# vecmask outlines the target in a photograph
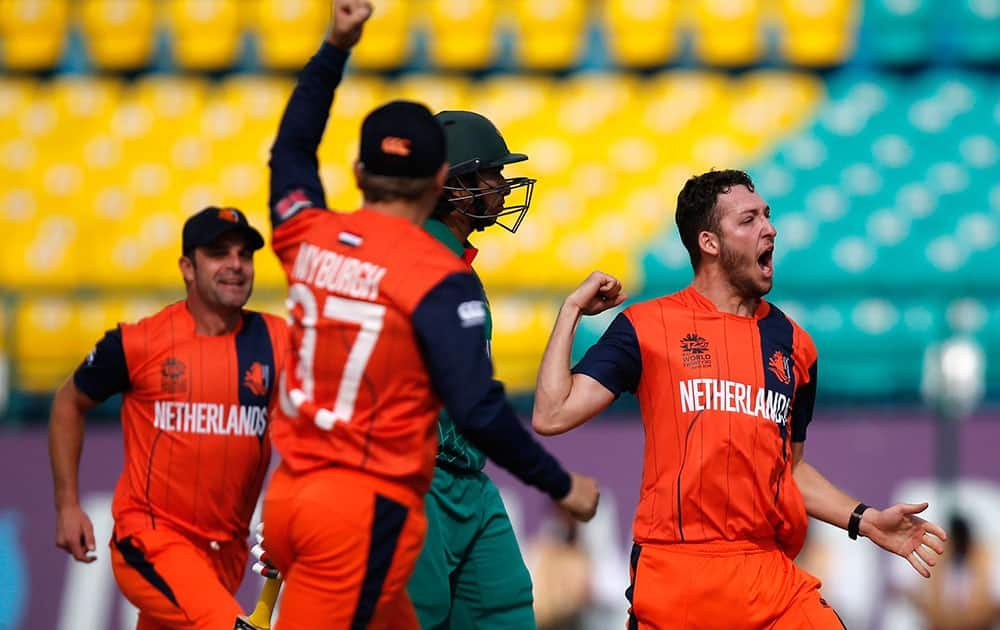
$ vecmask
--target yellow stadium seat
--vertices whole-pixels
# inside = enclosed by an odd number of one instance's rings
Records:
[[[112,146],[101,142],[107,132],[108,123],[121,100],[122,86],[119,80],[113,79],[72,76],[67,75],[53,80],[43,92],[47,104],[53,107],[56,115],[56,123],[51,144],[64,151],[72,151],[74,158],[83,156],[88,164],[106,165],[115,158]]]
[[[25,282],[25,249],[29,241],[34,237],[37,223],[40,219],[43,205],[43,196],[34,177],[34,169],[17,175],[21,176],[18,186],[10,185],[0,191],[0,231],[5,234],[18,234],[18,238],[10,239],[6,246],[0,249],[0,286],[14,288]]]
[[[8,76],[0,76],[0,124],[5,124],[5,121],[15,118],[25,108],[32,104],[39,90],[39,83],[34,80],[22,78],[15,78]]]
[[[258,120],[263,124],[270,125],[275,133],[286,103],[294,86],[293,80],[284,78],[238,74],[224,80],[219,93],[221,97],[232,104],[248,118]],[[347,87],[346,82],[342,87]]]
[[[469,109],[481,113],[487,117],[501,130],[509,144],[520,144],[507,134],[517,134],[522,125],[533,119],[547,123],[550,99],[554,98],[556,83],[549,78],[525,76],[498,75],[471,85],[469,89]]]
[[[218,70],[230,67],[235,63],[240,52],[242,35],[237,0],[167,0],[165,7],[165,13],[172,37],[175,63],[181,68],[199,70]]]
[[[78,305],[80,335],[95,342],[102,338],[105,332],[115,328],[122,323],[133,323],[154,314],[169,303],[183,297],[183,287],[172,293],[159,297],[147,296],[126,297],[112,296],[79,300]]]
[[[641,68],[661,65],[674,59],[679,51],[678,25],[679,0],[606,0],[604,19],[608,41],[608,51],[611,57],[618,65]]]
[[[55,78],[47,87],[46,94],[59,111],[60,115],[72,120],[74,124],[108,117],[117,105],[121,97],[122,85],[118,79],[92,77],[76,75],[66,75]]]
[[[516,391],[530,391],[534,387],[539,363],[558,310],[558,305],[547,299],[529,299],[494,291],[490,308],[494,319],[493,337],[491,348],[498,379],[504,382],[508,389]]]
[[[686,130],[698,116],[718,102],[724,99],[724,93],[728,86],[727,81],[719,74],[695,71],[670,71],[662,74],[644,84],[640,92],[640,99],[645,111],[641,121],[650,131],[666,139]]]
[[[751,64],[759,60],[765,51],[765,40],[761,22],[763,6],[763,0],[695,0],[693,22],[695,55],[702,61],[710,65],[725,66],[742,66]]]
[[[374,0],[373,5],[374,11],[364,28],[364,37],[353,50],[351,56],[351,63],[358,68],[372,70],[386,70],[395,69],[406,65],[411,53],[411,38],[410,5],[413,3],[408,0]]]
[[[82,339],[94,344],[101,339],[106,331],[115,327],[120,321],[117,301],[94,298],[85,298],[77,301],[77,329],[76,334]]]
[[[429,0],[429,16],[428,51],[431,62],[438,68],[452,70],[479,70],[487,68],[494,63],[498,51],[497,30],[497,3],[491,0]]]
[[[434,112],[445,110],[464,110],[469,108],[470,89],[473,89],[468,80],[462,77],[455,77],[414,74],[405,74],[391,89],[395,97],[424,103]]]
[[[517,35],[517,56],[520,67],[535,70],[562,70],[574,66],[579,59],[585,39],[586,15],[586,4],[577,0],[550,0],[544,3],[533,0],[516,0],[513,4]]]
[[[169,120],[173,128],[181,118],[197,121],[208,97],[206,81],[198,78],[164,75],[151,75],[135,83],[133,95],[137,101],[151,108],[157,118]]]
[[[80,11],[80,24],[90,58],[98,68],[117,71],[142,68],[150,62],[155,46],[156,7],[152,0],[82,0]]]
[[[299,70],[320,47],[329,23],[329,2],[322,0],[242,0],[242,4],[249,10],[249,25],[257,33],[258,59],[263,67],[280,70]]]
[[[285,303],[284,286],[280,287],[260,290],[255,289],[254,293],[247,305],[248,309],[271,314],[276,315],[283,318],[287,317],[287,309]],[[259,262],[255,257],[255,266],[259,267]],[[255,283],[255,287],[260,287],[259,281]],[[270,258],[277,258],[271,255]]]
[[[22,71],[48,70],[57,66],[64,52],[68,33],[69,9],[69,0],[0,0],[0,57],[5,68]]]
[[[854,25],[858,8],[855,0],[780,0],[778,14],[779,28],[781,32],[780,45],[781,55],[790,63],[803,66],[830,66],[845,62],[852,55],[855,38]]]
[[[14,313],[14,345],[12,354],[16,364],[15,387],[28,392],[41,392],[54,390],[82,360],[93,346],[95,339],[82,337],[79,333],[79,309],[74,302],[66,298],[41,297],[37,298],[27,298],[17,303]]]
[[[20,137],[38,142],[43,142],[54,135],[58,131],[59,113],[50,101],[40,94],[38,98],[32,106],[21,111],[17,130]]]
[[[78,220],[67,212],[45,216],[39,220],[15,243],[11,243],[4,255],[5,264],[10,266],[5,270],[6,286],[13,288],[30,288],[39,287],[69,289],[77,286],[84,271],[80,268],[80,245]]]
[[[224,81],[214,100],[212,110],[218,110],[220,103],[225,103],[231,112],[238,112],[243,125],[236,135],[227,134],[224,138],[213,135],[217,155],[220,160],[248,162],[262,169],[257,176],[266,179],[266,169],[271,145],[274,139],[284,107],[293,85],[289,79],[282,78],[237,76]],[[206,111],[206,120],[214,114]],[[346,82],[343,87],[349,87]]]
[[[233,206],[245,211],[250,216],[258,221],[250,221],[264,233],[267,222],[268,169],[265,161],[240,161],[233,160],[217,164],[213,167],[218,172],[217,183],[223,198],[220,203],[229,206]]]
[[[151,288],[174,289],[182,284],[177,262],[181,254],[180,238],[182,225],[187,215],[209,204],[204,203],[190,212],[178,212],[179,201],[174,197],[156,207],[142,211],[115,225],[108,225],[103,238],[104,246],[88,271],[88,279],[92,277],[98,286],[147,290]]]
[[[571,134],[579,134],[591,132],[599,126],[613,119],[620,127],[620,121],[629,119],[625,113],[632,105],[638,86],[636,78],[626,74],[581,73],[562,83],[556,93],[559,100],[555,122],[562,129]]]
[[[748,74],[734,85],[734,91],[738,96],[730,103],[728,119],[738,134],[758,139],[768,144],[771,140],[787,132],[800,123],[822,95],[822,82],[813,76],[770,71],[759,71]]]
[[[330,137],[331,133],[340,136],[359,133],[361,121],[371,110],[396,96],[388,90],[388,86],[384,81],[374,78],[357,76],[344,83],[338,88],[335,101],[330,113],[331,119],[330,126],[325,137]],[[276,125],[271,133],[277,133]]]

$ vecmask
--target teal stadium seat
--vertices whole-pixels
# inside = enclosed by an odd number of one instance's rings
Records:
[[[1000,91],[991,78],[977,73],[933,71],[908,80],[845,70],[828,81],[829,96],[812,124],[778,144],[768,157],[749,167],[762,195],[770,204],[779,234],[776,258],[776,288],[772,297],[812,333],[823,357],[823,392],[861,398],[918,391],[925,346],[967,329],[954,323],[955,304],[977,304],[978,322],[972,332],[988,351],[1000,349],[1000,315],[992,298],[1000,289],[1000,184],[997,177],[1000,154]],[[653,240],[643,259],[647,291],[660,286],[672,290],[691,279],[687,255],[672,227]],[[988,374],[993,391],[1000,387],[1000,369]]]
[[[933,37],[935,22],[934,0],[867,0],[865,7],[865,25],[870,35],[868,39],[870,51],[877,62],[887,66],[905,66],[924,63],[930,60],[933,54]]]
[[[955,42],[956,51],[960,60],[967,63],[1000,64],[1000,0],[954,0],[957,16],[957,22]]]

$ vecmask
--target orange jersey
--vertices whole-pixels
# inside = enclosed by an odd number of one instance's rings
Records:
[[[642,486],[634,526],[635,541],[656,543],[730,541],[777,539],[789,553],[796,553],[804,538],[806,519],[803,501],[791,475],[790,441],[804,441],[815,398],[817,352],[809,335],[774,306],[763,300],[753,318],[720,312],[709,300],[690,287],[678,293],[633,305],[625,310],[573,371],[591,375],[615,393],[633,390],[639,398],[646,437]]]
[[[124,324],[108,333],[74,375],[79,389],[97,401],[123,391],[121,414],[125,449],[125,466],[115,491],[112,507],[117,538],[122,539],[141,530],[165,524],[185,534],[211,540],[245,539],[270,459],[268,435],[269,406],[287,346],[287,329],[283,319],[245,310],[240,327],[233,333],[215,336],[196,335],[194,320],[182,300],[134,324]]]
[[[402,483],[422,495],[430,485],[436,449],[436,420],[440,405],[411,318],[426,295],[448,277],[457,273],[468,275],[468,266],[418,226],[400,218],[365,209],[348,214],[311,208],[300,210],[274,228],[273,245],[288,278],[292,352],[282,384],[282,402],[271,436],[289,469],[299,472],[332,465],[349,467]],[[483,305],[469,302],[467,314],[457,313],[478,320],[469,324],[482,326]]]

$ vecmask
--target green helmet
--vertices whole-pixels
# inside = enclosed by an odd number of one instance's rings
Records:
[[[445,193],[438,208],[439,216],[456,211],[471,218],[476,229],[481,230],[495,223],[512,232],[516,231],[529,207],[536,180],[524,177],[504,178],[502,185],[491,185],[478,174],[482,171],[528,160],[528,155],[510,152],[504,139],[493,123],[482,115],[467,111],[442,111],[436,115],[444,130],[449,171],[449,179],[445,187]],[[489,208],[488,196],[501,194],[503,202],[499,207]],[[519,203],[507,204],[507,197],[516,192]],[[514,219],[503,222],[499,218],[513,215]]]

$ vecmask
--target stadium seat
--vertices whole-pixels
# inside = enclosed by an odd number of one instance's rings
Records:
[[[576,65],[585,42],[586,14],[586,4],[575,0],[551,0],[547,2],[538,2],[534,0],[516,0],[513,4],[516,38],[516,56],[519,67],[523,69],[547,71],[568,69]]]
[[[248,309],[255,310],[261,312],[273,314],[283,318],[287,317],[288,312],[285,304],[284,285],[279,290],[263,291],[255,290],[253,295],[247,305]],[[269,258],[277,258],[273,256]]]
[[[603,20],[610,58],[618,65],[631,68],[655,67],[672,61],[678,54],[680,45],[678,17],[680,0],[605,0]]]
[[[848,60],[853,51],[855,36],[855,22],[858,9],[855,0],[780,0],[777,14],[781,33],[780,42],[781,56],[791,64],[808,67],[826,67],[841,64]]]
[[[765,52],[765,43],[761,21],[763,5],[762,0],[696,0],[693,4],[694,51],[697,58],[708,65],[730,67],[746,66],[758,61]]]
[[[434,112],[445,110],[467,110],[470,106],[470,93],[478,90],[478,85],[471,85],[469,80],[463,77],[449,77],[409,73],[400,77],[395,83],[393,92],[400,98],[418,101],[424,103]]]
[[[68,0],[0,0],[0,62],[5,69],[30,72],[54,69],[59,63],[65,50],[70,14],[70,4]]]
[[[153,75],[142,78],[133,85],[113,124],[114,135],[136,142],[134,155],[158,162],[163,161],[163,146],[186,132],[203,133],[201,125],[208,97],[207,83],[202,79],[182,77],[178,75]]]
[[[114,71],[126,71],[144,68],[151,62],[156,42],[156,6],[152,0],[83,0],[80,9],[80,26],[90,61],[99,69]]]
[[[984,64],[1000,64],[1000,5],[989,0],[956,0],[957,18],[955,28],[951,31],[953,43],[960,60],[967,63]]]
[[[491,350],[498,377],[511,391],[532,391],[535,382],[539,363],[558,310],[558,304],[550,300],[538,300],[526,299],[513,294],[499,294],[493,293],[490,306],[494,324]]]
[[[494,64],[498,51],[497,30],[497,4],[490,0],[429,0],[428,47],[429,61],[439,69],[469,71],[486,69]]]
[[[52,391],[66,378],[92,347],[95,340],[86,338],[79,334],[79,309],[73,301],[67,298],[42,297],[21,299],[16,305],[13,316],[14,340],[12,355],[16,363],[15,376],[15,387],[24,391],[40,393]]]
[[[933,34],[935,23],[934,0],[911,0],[904,2],[893,0],[866,0],[865,11],[865,29],[869,35],[866,40],[869,50],[877,62],[886,66],[910,66],[924,63],[932,58]]]
[[[202,0],[168,0],[165,5],[166,24],[171,35],[174,63],[183,70],[212,71],[228,68],[234,65],[241,51],[242,34],[237,0],[215,0],[209,3]]]
[[[413,26],[411,19],[411,3],[406,0],[377,0],[373,2],[374,12],[364,27],[364,37],[353,50],[351,56],[351,64],[361,69],[381,71],[397,69],[408,64],[411,54]]]
[[[555,98],[557,87],[553,81],[541,77],[504,75],[498,74],[471,85],[469,92],[469,108],[486,116],[502,130],[509,145],[519,145],[518,136],[528,139],[533,131],[528,129],[533,120],[538,126],[544,127],[550,117],[548,111],[551,99]]]
[[[325,35],[329,19],[329,3],[322,0],[242,0],[241,4],[247,12],[246,21],[256,36],[259,65],[266,69],[298,71],[320,47]]]

